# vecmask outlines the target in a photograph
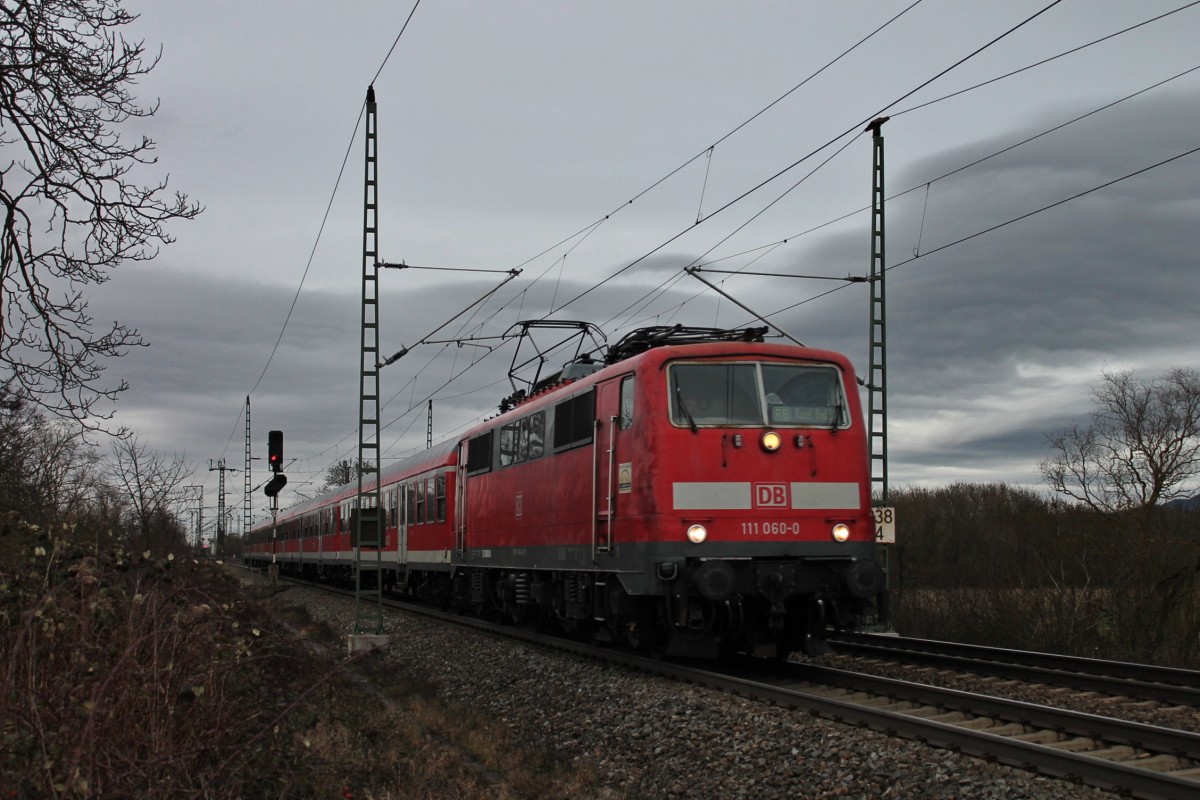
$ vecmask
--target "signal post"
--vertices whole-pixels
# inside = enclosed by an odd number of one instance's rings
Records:
[[[283,450],[283,431],[275,430],[268,433],[268,464],[274,475],[264,488],[264,493],[271,498],[271,512],[272,518],[271,539],[271,564],[268,569],[269,583],[273,589],[277,587],[279,567],[277,561],[277,530],[278,494],[287,482],[287,478],[282,472]]]

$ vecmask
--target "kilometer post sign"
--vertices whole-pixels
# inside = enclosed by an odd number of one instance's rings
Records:
[[[895,509],[891,507],[873,507],[875,534],[875,541],[879,544],[892,544],[896,543],[895,518]]]

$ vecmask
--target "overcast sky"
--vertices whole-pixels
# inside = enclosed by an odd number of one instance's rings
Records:
[[[426,266],[523,271],[521,275],[443,333],[493,335],[526,318],[583,319],[600,325],[611,342],[634,327],[654,324],[745,325],[749,315],[679,271],[691,264],[784,275],[863,276],[870,267],[869,215],[863,212],[805,234],[870,203],[871,144],[862,124],[887,113],[887,259],[891,474],[894,485],[994,480],[1039,487],[1038,461],[1048,455],[1043,434],[1089,412],[1088,386],[1105,370],[1131,368],[1148,378],[1172,366],[1200,367],[1195,233],[1200,207],[1200,152],[956,245],[945,246],[1200,146],[1200,70],[944,178],[948,173],[1200,65],[1200,6],[958,97],[904,112],[1185,5],[1184,0],[1067,0],[906,99],[901,98],[1047,5],[1050,0],[925,0],[729,138],[724,136],[913,3],[909,0],[818,2],[501,2],[424,0],[385,65],[384,61],[412,6],[407,2],[129,1],[141,17],[129,34],[163,50],[161,63],[136,89],[161,110],[137,130],[157,139],[161,171],[207,210],[149,265],[124,267],[93,296],[94,315],[136,326],[152,345],[109,364],[110,376],[130,381],[116,415],[155,449],[187,453],[212,505],[217,495],[209,458],[243,467],[244,399],[251,392],[255,456],[263,455],[268,429],[285,430],[290,499],[315,490],[327,466],[355,449],[364,136],[356,124],[373,77],[379,104],[380,251],[384,260]],[[428,345],[382,371],[385,460],[425,445],[425,398],[434,394],[436,439],[495,412],[513,350]],[[862,373],[867,369],[868,289],[860,283],[713,274],[737,300],[770,319],[807,344],[845,351]],[[502,275],[405,270],[382,274],[381,346],[388,353],[412,344],[498,284]],[[829,147],[730,206],[731,201],[835,139]],[[303,286],[277,352],[259,381],[302,280]],[[241,472],[229,476],[229,502],[240,509]],[[574,303],[561,305],[631,264],[635,265]],[[267,477],[256,461],[253,485]]]

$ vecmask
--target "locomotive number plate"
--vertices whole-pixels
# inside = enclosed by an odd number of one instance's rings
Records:
[[[799,535],[801,528],[799,521],[786,522],[766,521],[747,521],[741,523],[741,535],[746,536],[771,535]]]

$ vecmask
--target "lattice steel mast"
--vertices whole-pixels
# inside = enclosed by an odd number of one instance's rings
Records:
[[[244,545],[252,525],[252,512],[251,445],[251,417],[250,398],[247,394],[246,401],[245,441],[244,484],[244,497],[242,535]]]
[[[374,90],[372,85],[367,91],[365,129],[364,219],[360,354],[360,368],[357,508],[351,523],[354,536],[355,572],[355,633],[365,633],[361,609],[362,579],[364,571],[374,571],[375,615],[374,633],[383,633],[382,605],[382,547],[383,525],[380,516],[380,491],[379,360],[377,156],[377,110]],[[366,566],[362,557],[363,547],[373,547],[375,555],[374,565]],[[367,480],[374,481],[372,488],[364,488]]]
[[[881,116],[869,124],[866,130],[873,134],[871,263],[869,280],[871,295],[870,299],[869,364],[867,385],[868,393],[868,419],[872,490],[878,505],[888,505],[887,395],[886,388],[885,265],[884,141],[880,128],[889,118]]]
[[[210,471],[219,471],[218,505],[216,525],[216,555],[220,558],[224,558],[226,527],[227,523],[226,512],[225,472],[235,472],[236,468],[226,467],[224,459],[219,459],[214,466],[210,458]]]

